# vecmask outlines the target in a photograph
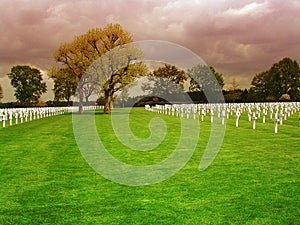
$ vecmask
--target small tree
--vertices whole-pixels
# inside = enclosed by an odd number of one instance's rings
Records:
[[[233,78],[231,84],[230,82],[231,86],[229,89],[229,91],[239,90],[237,89],[239,89],[239,85],[236,80],[237,79]]]
[[[7,75],[11,80],[11,84],[15,89],[15,96],[18,101],[28,103],[38,103],[38,101],[41,95],[46,92],[46,83],[41,81],[43,80],[40,70],[31,67],[26,65],[20,66],[22,65],[18,65],[11,68],[11,72]]]
[[[229,87],[228,91],[225,92],[225,98],[227,102],[234,102],[241,101],[243,93],[243,92],[240,88],[239,90],[239,85],[236,80],[237,79],[233,78],[231,83],[231,87]]]

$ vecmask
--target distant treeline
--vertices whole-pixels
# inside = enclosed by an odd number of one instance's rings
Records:
[[[130,97],[125,100],[116,100],[114,106],[117,107],[143,107],[147,105],[153,106],[157,104],[170,104],[174,103],[178,104],[185,103],[187,104],[192,103],[196,104],[203,103],[208,103],[207,97],[203,91],[198,91],[196,92],[186,92],[187,95],[182,96],[177,98],[172,97],[172,101],[155,96],[144,96]],[[223,99],[219,99],[219,101],[211,102],[210,103],[222,102],[231,103],[256,102],[276,102],[272,99],[262,100],[257,99],[255,95],[248,91],[248,89],[241,90],[239,89],[230,91],[224,90],[223,89],[222,93],[224,97]],[[97,101],[99,105],[103,105],[103,99],[98,99]],[[292,101],[289,99],[282,99],[279,101]]]
[[[72,102],[71,101],[69,105],[67,101],[49,101],[45,102],[40,102],[36,104],[27,102],[12,102],[0,103],[0,108],[22,108],[39,107],[63,107],[70,106],[74,103]]]

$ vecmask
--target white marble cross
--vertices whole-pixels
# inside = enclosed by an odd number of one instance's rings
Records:
[[[0,123],[2,120],[2,127],[5,128],[5,115],[4,114],[0,114]]]
[[[14,116],[15,116],[15,124],[18,124],[18,116],[19,116],[17,112],[16,112]]]
[[[203,123],[204,119],[204,118],[206,114],[205,108],[203,106],[201,116],[201,120]]]
[[[280,120],[275,118],[273,119],[274,123],[274,133],[276,133],[277,135],[278,131],[278,125]]]
[[[266,123],[267,109],[265,108],[263,108],[263,121],[261,122]]]
[[[190,115],[191,111],[189,107],[187,108],[186,109],[186,114],[188,120],[190,117]]]
[[[253,126],[253,130],[257,129],[256,128],[256,120],[259,118],[257,117],[255,112],[253,112],[252,116]]]
[[[236,113],[236,127],[240,126],[239,125],[239,120],[241,115],[240,110],[237,110]]]
[[[21,111],[19,112],[20,122],[23,123],[23,112]]]
[[[214,110],[215,109],[211,108],[211,113],[210,111],[211,117],[211,123],[215,122],[214,121]]]
[[[223,126],[225,124],[226,112],[224,108],[221,112],[222,124]]]
[[[196,120],[197,116],[197,107],[195,106],[192,108],[193,112],[194,116],[193,114],[193,119]]]
[[[9,125],[12,126],[13,116],[13,112],[11,111],[9,111]]]

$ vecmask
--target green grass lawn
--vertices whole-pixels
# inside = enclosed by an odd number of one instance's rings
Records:
[[[104,178],[93,170],[83,158],[77,146],[72,129],[72,114],[60,115],[0,129],[0,182],[1,186],[0,205],[0,224],[300,224],[300,130],[297,113],[287,120],[284,125],[279,127],[279,133],[274,135],[274,125],[270,120],[264,125],[258,119],[257,130],[252,130],[252,125],[244,114],[241,119],[239,128],[235,128],[235,120],[232,116],[227,122],[225,138],[219,153],[213,163],[207,170],[200,172],[198,166],[210,134],[210,122],[200,122],[200,138],[196,149],[191,159],[182,170],[167,180],[153,185],[132,187],[118,184]],[[95,115],[98,131],[106,148],[118,159],[136,165],[148,165],[160,162],[171,154],[180,136],[180,118],[148,112],[141,108],[137,108],[132,111],[131,128],[137,136],[144,138],[149,135],[148,123],[154,116],[159,116],[165,121],[168,131],[164,140],[156,149],[146,152],[132,151],[116,139],[110,121],[110,116],[99,113]],[[86,117],[94,116],[86,112]]]

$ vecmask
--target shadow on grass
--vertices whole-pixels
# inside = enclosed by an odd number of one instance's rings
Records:
[[[104,112],[98,111],[84,111],[83,113],[75,112],[66,113],[66,114],[70,114],[73,115],[71,114],[80,115],[110,115],[108,114],[104,114]]]
[[[128,109],[129,108],[117,108],[113,109],[111,114],[106,114],[101,110],[102,111],[91,111],[93,110],[89,111],[85,111],[82,113],[81,114],[83,115],[112,115],[112,114],[115,115],[123,115],[128,114]],[[72,112],[70,113],[65,113],[68,114],[73,114],[80,115],[80,114],[79,112]],[[130,112],[135,109],[140,109],[140,107],[135,107],[137,108],[131,108],[129,111]]]

